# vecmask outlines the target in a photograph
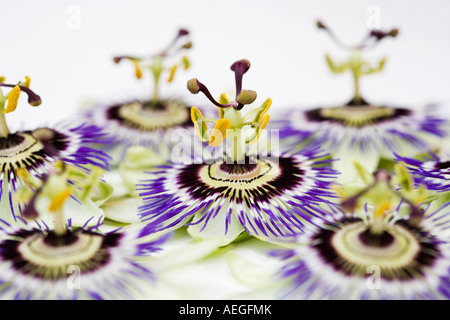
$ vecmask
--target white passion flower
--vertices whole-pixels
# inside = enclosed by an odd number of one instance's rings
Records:
[[[374,46],[384,39],[397,36],[399,30],[393,29],[389,31],[371,30],[361,43],[353,46],[347,46],[341,43],[327,26],[319,21],[317,27],[326,31],[339,46],[350,51],[350,57],[346,62],[336,63],[327,55],[327,65],[333,73],[343,73],[349,70],[354,81],[354,97],[347,103],[331,107],[321,107],[304,110],[289,110],[285,116],[278,122],[285,128],[280,132],[283,137],[298,138],[298,141],[303,141],[306,134],[309,141],[317,141],[338,160],[334,164],[336,169],[344,173],[341,177],[343,182],[352,181],[356,173],[352,171],[352,162],[356,160],[372,173],[376,169],[381,159],[392,160],[394,153],[407,154],[414,154],[431,150],[430,142],[437,142],[446,135],[445,128],[447,122],[435,113],[431,105],[425,111],[414,108],[370,103],[363,98],[360,91],[360,79],[362,75],[369,75],[383,70],[386,61],[386,57],[375,64],[367,62],[362,55],[364,51]]]
[[[19,200],[16,194],[24,182],[17,173],[22,170],[38,178],[44,176],[55,161],[61,160],[69,165],[87,170],[87,166],[107,169],[109,158],[105,153],[89,146],[91,144],[105,142],[101,129],[93,125],[81,124],[70,126],[42,127],[31,130],[12,132],[8,128],[5,115],[16,110],[19,96],[24,91],[28,96],[28,103],[33,106],[41,105],[41,99],[29,87],[30,79],[26,76],[26,82],[15,85],[4,83],[3,77],[0,82],[0,88],[12,88],[8,94],[4,95],[0,89],[0,192],[1,218],[8,221],[16,221],[27,204]]]
[[[376,182],[363,191],[343,202],[343,210],[334,214],[332,219],[317,221],[317,225],[296,236],[292,248],[273,251],[272,256],[279,258],[282,264],[277,274],[278,279],[285,287],[276,294],[278,298],[293,299],[449,299],[449,278],[450,256],[449,237],[450,217],[448,203],[430,202],[426,205],[414,203],[405,196],[393,204],[393,195],[399,195],[398,188],[389,184],[389,177],[386,171],[377,171]],[[374,191],[375,196],[371,202],[357,208],[356,201],[365,201],[363,194]]]
[[[89,219],[82,227],[74,228],[70,220],[66,223],[63,204],[73,191],[72,187],[55,188],[55,186],[67,186],[66,177],[64,177],[64,167],[59,166],[46,176],[44,186],[38,190],[23,213],[24,219],[33,219],[35,222],[30,223],[20,217],[21,224],[10,224],[2,220],[0,230],[0,280],[2,284],[0,296],[7,299],[129,299],[143,298],[148,290],[145,286],[153,284],[156,277],[144,262],[155,252],[167,237],[148,240],[149,231],[140,229],[116,230],[105,233],[99,232],[100,220],[88,227]],[[54,216],[54,228],[50,228],[39,220],[41,212],[35,205],[44,192],[55,192],[51,202],[45,210]],[[49,185],[51,190],[44,191]]]
[[[142,220],[148,227],[159,231],[175,229],[185,225],[189,225],[188,230],[195,238],[210,238],[221,237],[226,245],[243,232],[262,238],[283,236],[302,232],[303,228],[311,222],[312,218],[326,216],[333,208],[334,193],[329,187],[337,173],[330,168],[330,160],[317,146],[285,153],[277,154],[273,145],[263,152],[252,152],[247,146],[258,141],[269,120],[268,110],[271,104],[271,99],[267,99],[261,106],[243,115],[241,110],[256,99],[256,92],[242,89],[242,78],[251,65],[246,59],[232,63],[231,70],[235,73],[236,85],[236,99],[230,102],[223,94],[218,102],[214,100],[205,85],[195,79],[188,80],[188,89],[194,94],[200,92],[204,93],[212,103],[219,108],[219,119],[206,118],[195,106],[191,110],[192,120],[202,141],[208,142],[210,147],[224,147],[223,154],[218,153],[215,158],[196,160],[189,163],[169,163],[149,172],[149,178],[136,186],[144,202],[139,210]],[[215,124],[213,130],[209,131],[207,125],[210,121]]]
[[[188,129],[193,127],[189,113],[189,109],[185,102],[177,99],[161,97],[159,87],[164,74],[169,73],[166,81],[171,82],[180,66],[187,70],[190,66],[190,62],[186,56],[182,57],[181,61],[177,62],[170,66],[166,65],[167,59],[177,55],[181,52],[191,48],[192,44],[189,38],[189,31],[185,29],[180,29],[175,38],[165,49],[149,57],[121,56],[113,57],[116,64],[128,59],[134,66],[136,78],[141,79],[143,75],[142,70],[148,70],[153,77],[154,88],[150,99],[133,99],[128,101],[96,107],[86,113],[86,120],[95,125],[104,128],[111,143],[105,146],[105,151],[113,157],[113,164],[118,164],[124,159],[126,149],[132,146],[143,146],[151,149],[160,155],[164,155],[164,161],[168,156],[173,131],[179,129]]]

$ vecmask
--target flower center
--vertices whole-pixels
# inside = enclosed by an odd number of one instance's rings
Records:
[[[325,121],[329,121],[341,124],[350,127],[362,127],[367,125],[374,124],[394,119],[400,117],[410,115],[412,111],[402,108],[393,108],[380,106],[367,105],[363,106],[342,106],[331,108],[321,108],[308,111],[306,115],[309,120],[318,122]]]
[[[388,269],[399,269],[408,265],[418,253],[420,246],[415,237],[407,230],[401,226],[397,225],[393,225],[389,230],[377,235],[371,234],[364,222],[351,224],[340,230],[332,237],[332,245],[345,260],[367,267],[371,265],[378,265]]]
[[[54,236],[50,233],[47,237],[42,234],[35,234],[34,236],[27,238],[19,245],[18,249],[24,258],[34,264],[48,267],[57,270],[59,268],[91,260],[98,252],[104,239],[99,235],[80,233],[76,235],[69,233],[64,236]]]
[[[261,166],[258,162],[254,163],[246,163],[248,162],[242,164],[236,163],[229,164],[225,163],[218,165],[217,170],[217,175],[225,179],[236,180],[242,180],[240,179],[246,180],[251,179],[257,176],[261,173]]]
[[[8,136],[0,139],[0,163],[11,162],[20,162],[27,159],[29,154],[35,152],[40,151],[43,147],[39,140],[36,139],[32,134],[23,132],[21,133],[9,134]],[[11,158],[15,158],[12,161]]]
[[[379,267],[381,276],[386,279],[395,279],[406,280],[423,273],[423,267],[431,264],[440,254],[436,245],[429,241],[421,238],[420,230],[416,230],[400,222],[393,225],[386,225],[382,233],[376,234],[370,231],[370,226],[358,219],[347,219],[338,230],[321,230],[315,239],[322,239],[315,246],[323,258],[337,269],[352,275],[366,276],[368,267],[375,265]]]
[[[246,157],[244,163],[231,163],[217,162],[211,165],[204,167],[200,174],[205,180],[203,181],[210,181],[212,185],[219,185],[227,186],[231,184],[238,184],[251,188],[256,184],[260,184],[268,181],[274,178],[280,170],[273,163],[267,160],[253,159]]]
[[[76,265],[85,273],[95,270],[107,263],[110,259],[109,247],[113,247],[117,245],[117,240],[120,235],[114,234],[103,235],[84,230],[73,232],[68,230],[65,235],[57,235],[52,231],[46,233],[39,230],[23,230],[18,232],[13,236],[13,240],[5,241],[1,245],[1,253],[4,259],[13,263],[13,267],[22,273],[31,275],[35,277],[57,279],[63,279],[67,278],[67,268],[72,265]]]
[[[135,102],[119,106],[112,107],[109,111],[109,118],[116,119],[122,122],[129,127],[136,128],[142,130],[149,131],[169,128],[178,125],[190,124],[189,110],[184,105],[180,103],[166,100],[166,101],[154,103],[147,103]]]

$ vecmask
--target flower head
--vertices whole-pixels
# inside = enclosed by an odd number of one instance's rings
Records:
[[[34,106],[40,105],[41,99],[28,87],[30,81],[28,76],[26,82],[15,86],[10,84],[0,83],[0,87],[8,87],[13,88],[6,97],[0,89],[0,166],[1,170],[0,181],[0,191],[1,203],[4,207],[2,218],[8,220],[12,217],[5,213],[12,212],[12,216],[16,220],[16,215],[21,213],[26,203],[19,202],[15,194],[24,183],[17,171],[24,170],[37,177],[42,177],[56,160],[61,160],[71,165],[88,170],[87,165],[107,169],[109,157],[104,153],[88,146],[88,144],[102,142],[103,132],[97,127],[84,124],[67,128],[66,126],[46,127],[12,133],[9,131],[6,121],[5,114],[13,111],[17,108],[18,96],[22,91],[28,94],[28,102]],[[6,207],[5,203],[9,203],[10,211]]]
[[[142,262],[142,258],[158,250],[158,245],[162,243],[163,238],[151,241],[143,239],[148,233],[141,230],[117,230],[107,233],[99,233],[100,220],[89,227],[90,219],[80,228],[73,228],[70,220],[66,223],[63,204],[71,195],[73,188],[67,187],[64,166],[59,165],[45,177],[43,186],[37,190],[30,204],[24,211],[24,217],[35,220],[33,225],[20,217],[19,222],[23,222],[23,226],[13,225],[1,219],[0,264],[2,286],[0,296],[16,299],[109,299],[136,298],[145,283],[153,283],[154,275]],[[35,206],[38,200],[46,192],[54,195],[49,205],[43,211]],[[55,227],[51,228],[38,219],[45,213],[54,215]]]
[[[310,139],[318,142],[336,158],[341,159],[335,163],[342,166],[347,162],[351,164],[352,160],[359,160],[370,169],[375,169],[380,158],[392,159],[394,152],[400,153],[423,151],[429,150],[429,138],[440,138],[445,135],[444,125],[446,121],[434,114],[431,106],[423,112],[406,107],[371,103],[364,99],[360,91],[360,77],[382,71],[385,65],[386,57],[374,64],[370,63],[363,59],[362,52],[379,43],[383,39],[397,36],[399,30],[393,29],[388,31],[378,30],[371,30],[362,42],[353,46],[347,46],[342,44],[325,24],[319,22],[317,27],[326,31],[339,46],[351,51],[349,59],[341,63],[336,63],[327,55],[326,60],[328,66],[333,73],[339,73],[350,72],[354,81],[354,97],[347,103],[331,107],[322,107],[305,110],[290,110],[282,122],[284,129],[281,134],[287,136],[296,136],[308,134]]]
[[[282,236],[299,232],[315,217],[325,216],[332,207],[333,192],[329,187],[336,174],[329,166],[331,160],[316,147],[312,147],[295,152],[277,154],[273,144],[264,152],[249,150],[246,146],[258,141],[269,117],[266,113],[272,101],[268,98],[261,106],[243,115],[241,110],[257,96],[254,92],[241,90],[242,76],[248,69],[251,64],[246,60],[239,60],[232,65],[231,69],[236,75],[236,99],[230,102],[223,94],[219,102],[214,100],[206,87],[196,79],[188,81],[188,87],[191,92],[203,92],[219,110],[219,119],[205,118],[197,108],[193,107],[191,111],[192,120],[202,141],[208,141],[210,146],[215,147],[226,146],[223,154],[211,159],[203,159],[198,162],[165,165],[152,172],[152,178],[137,185],[137,189],[144,200],[144,204],[139,208],[142,219],[151,228],[157,230],[168,230],[188,225],[188,231],[195,237],[224,237],[224,243],[228,243],[243,231],[261,238]],[[210,133],[208,126],[208,122],[216,123]]]
[[[87,113],[87,119],[96,125],[104,128],[112,142],[105,149],[119,161],[123,158],[126,148],[136,145],[140,145],[151,148],[160,152],[164,152],[166,147],[171,144],[171,135],[174,129],[193,127],[189,117],[189,111],[185,103],[176,99],[160,97],[159,90],[161,79],[165,73],[169,73],[167,81],[172,82],[176,72],[181,66],[185,70],[190,67],[190,60],[185,56],[172,65],[165,64],[169,58],[178,57],[180,53],[191,48],[192,44],[189,38],[189,32],[185,29],[180,29],[172,42],[164,49],[149,57],[138,57],[126,55],[114,57],[116,64],[125,61],[130,61],[134,66],[137,79],[141,79],[143,75],[143,70],[149,71],[153,78],[154,86],[151,99],[136,99],[115,104],[97,107]]]
[[[443,206],[432,204],[422,205],[398,194],[398,189],[390,184],[390,176],[385,172],[377,172],[376,183],[354,197],[344,201],[344,211],[338,213],[328,221],[322,220],[314,227],[297,236],[294,248],[274,251],[273,255],[283,259],[283,265],[278,275],[289,282],[283,293],[285,298],[292,299],[423,299],[449,298],[449,258],[450,252],[448,230],[450,222],[447,204]],[[355,198],[366,203],[358,210],[354,210]],[[373,190],[376,197],[371,199],[361,195]]]

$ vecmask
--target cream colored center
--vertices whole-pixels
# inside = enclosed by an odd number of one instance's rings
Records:
[[[0,166],[6,163],[10,163],[14,164],[17,162],[21,162],[23,161],[28,162],[29,155],[34,152],[38,152],[38,151],[42,150],[43,146],[41,142],[31,135],[27,133],[21,133],[20,135],[25,139],[21,143],[15,146],[5,149],[0,149]]]
[[[276,178],[280,173],[280,169],[277,164],[269,161],[264,161],[258,160],[257,166],[250,171],[242,174],[224,172],[220,167],[221,163],[215,163],[209,166],[204,166],[199,173],[202,180],[209,185],[216,187],[227,187],[232,186],[241,189],[252,189],[262,185]]]
[[[170,101],[166,101],[165,108],[163,109],[157,109],[147,108],[141,103],[137,102],[122,106],[119,111],[119,115],[124,119],[136,125],[145,130],[154,130],[160,128],[167,128],[184,123],[189,119],[189,114],[188,109],[182,104]]]
[[[406,229],[399,225],[390,226],[386,231],[390,233],[393,237],[392,243],[387,246],[378,247],[376,246],[370,246],[362,242],[359,235],[368,228],[363,222],[349,224],[335,233],[332,239],[332,245],[341,257],[347,261],[355,265],[366,268],[372,265],[376,265],[387,270],[393,270],[405,267],[411,264],[420,249],[420,246],[416,238]]]
[[[329,108],[325,108],[320,110],[321,116],[325,118],[338,120],[350,126],[358,126],[373,122],[380,118],[390,117],[395,113],[395,109],[387,107],[373,106],[339,106],[341,107]]]
[[[43,266],[50,268],[65,268],[66,266],[79,264],[90,260],[100,249],[103,239],[100,235],[96,235],[79,233],[77,235],[78,239],[74,242],[72,244],[58,247],[49,245],[45,243],[43,234],[37,234],[24,240],[19,246],[18,250],[26,260],[36,265]]]

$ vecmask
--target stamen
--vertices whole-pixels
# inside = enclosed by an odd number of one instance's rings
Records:
[[[137,79],[141,79],[142,77],[142,70],[140,69],[138,61],[134,60],[133,63],[134,63],[135,71],[135,75]]]
[[[32,106],[37,106],[41,104],[42,102],[41,98],[30,89],[24,86],[20,85],[14,85],[10,84],[0,83],[0,87],[9,87],[13,88],[17,86],[21,89],[20,90],[25,92],[28,96],[28,103]]]
[[[373,221],[370,227],[370,230],[372,234],[379,235],[383,233],[384,231],[384,222],[385,212],[389,210],[391,205],[391,201],[387,200],[375,209],[373,215]]]
[[[179,39],[190,34],[186,29],[179,29],[177,35],[165,49],[155,54],[145,57],[135,57],[126,55],[120,56],[115,56],[113,59],[115,63],[120,63],[123,59],[130,60],[134,64],[136,79],[142,79],[142,72],[141,68],[143,67],[151,72],[153,76],[153,94],[151,99],[155,104],[160,102],[159,95],[159,84],[162,73],[168,70],[169,72],[168,82],[172,82],[177,65],[170,67],[164,65],[163,61],[165,58],[184,50],[190,49],[192,46],[192,42],[188,41],[184,42],[182,45],[172,52],[169,52],[177,43]],[[190,67],[190,62],[186,56],[183,56],[181,62],[186,70]]]
[[[174,78],[175,73],[177,69],[177,65],[175,64],[170,70],[170,74],[168,80],[168,82],[172,82]]]
[[[25,82],[23,85],[25,87],[29,88],[31,80],[30,77],[26,76],[25,77],[26,81]]]
[[[55,196],[52,200],[48,208],[51,211],[56,211],[60,210],[63,205],[72,192],[70,188],[67,188]]]
[[[212,103],[219,108],[219,120],[212,120],[217,124],[209,141],[211,146],[219,146],[226,137],[225,130],[232,129],[239,137],[243,137],[241,131],[244,126],[249,125],[255,130],[250,138],[243,139],[239,138],[235,135],[231,139],[231,154],[234,161],[241,161],[244,154],[241,143],[253,143],[259,139],[262,129],[264,129],[268,122],[270,117],[265,114],[269,108],[271,103],[271,99],[267,99],[260,108],[251,111],[244,117],[240,111],[244,106],[253,103],[257,97],[257,93],[252,90],[242,90],[242,81],[243,75],[247,72],[250,67],[250,62],[244,58],[235,62],[231,65],[230,69],[235,72],[236,88],[236,97],[234,101],[229,101],[225,94],[221,95],[218,103],[212,96],[207,87],[195,78],[191,79],[187,82],[187,89],[193,94],[203,93],[208,99]],[[206,123],[204,129],[199,129],[203,127],[203,122],[202,125],[196,123],[197,132],[202,135],[206,130]],[[195,114],[191,118],[197,122],[199,118]],[[215,136],[220,134],[220,140]]]
[[[4,111],[5,115],[7,113],[13,112],[16,109],[18,101],[21,91],[19,86],[17,85],[9,92],[8,97],[8,102],[6,107]]]
[[[191,64],[189,59],[185,56],[182,57],[182,62],[185,70],[189,69]]]
[[[228,119],[219,119],[216,124],[212,131],[211,136],[209,141],[209,145],[214,147],[219,146],[222,144],[225,139],[227,135],[227,130],[229,130],[231,126],[230,120]]]
[[[270,119],[270,115],[267,114],[263,116],[263,117],[260,121],[256,127],[255,133],[254,133],[252,137],[247,140],[247,143],[250,145],[254,143],[259,139],[263,129],[265,128]]]
[[[204,142],[209,141],[211,137],[209,133],[207,125],[202,114],[198,108],[192,106],[191,111],[191,119],[196,129],[196,131],[202,142]]]

